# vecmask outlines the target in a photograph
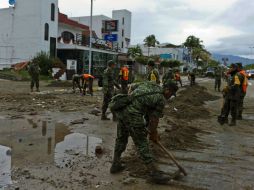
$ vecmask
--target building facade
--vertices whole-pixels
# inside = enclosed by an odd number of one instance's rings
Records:
[[[92,21],[92,27],[99,39],[110,40],[112,40],[112,46],[118,51],[122,53],[127,53],[130,44],[131,38],[131,23],[132,17],[131,12],[125,9],[121,10],[113,10],[112,13],[112,17],[108,17],[104,15],[97,15],[93,16]],[[71,19],[75,20],[81,23],[86,25],[90,25],[90,16],[83,16],[79,17],[72,17]]]
[[[30,60],[37,53],[42,51],[49,52],[53,57],[56,53],[56,41],[58,29],[58,0],[23,0],[18,2],[12,7],[6,8],[4,9],[0,9],[0,21],[1,25],[0,30],[0,67],[8,66],[12,64],[24,61]]]
[[[89,54],[90,32],[89,24],[85,24],[69,18],[65,15],[59,12],[58,4],[58,0],[19,0],[15,5],[8,8],[0,9],[0,21],[1,25],[0,30],[0,69],[5,68],[17,63],[29,61],[38,53],[43,52],[49,53],[51,57],[57,57],[61,59],[63,63],[67,65],[70,61],[76,64],[75,70],[70,74],[77,73],[88,72]],[[105,37],[102,33],[102,27],[95,23],[102,23],[108,19],[113,20],[107,17],[102,17],[96,22],[96,18],[95,20],[92,41],[92,74],[96,76],[100,75],[106,66],[107,61],[113,59],[117,60],[117,56],[120,50],[114,48],[112,41],[104,38]],[[101,31],[97,31],[99,27]],[[130,38],[130,34],[126,36]]]

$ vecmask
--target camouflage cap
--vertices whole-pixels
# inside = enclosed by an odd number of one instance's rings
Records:
[[[237,67],[241,69],[243,68],[242,63],[238,62],[240,63],[236,63]]]
[[[155,63],[153,59],[149,59],[147,65],[150,66],[154,67],[155,65]]]

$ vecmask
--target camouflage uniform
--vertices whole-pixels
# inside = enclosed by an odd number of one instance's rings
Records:
[[[215,71],[215,92],[217,88],[220,93],[221,82],[222,74],[222,72],[220,68],[216,68]]]
[[[38,64],[36,63],[30,63],[29,68],[28,66],[28,71],[31,77],[31,85],[30,83],[31,92],[33,91],[34,83],[36,86],[36,90],[39,91],[39,77],[40,69]]]
[[[73,91],[74,93],[77,85],[78,89],[79,87],[80,93],[82,93],[82,89],[80,83],[80,81],[82,77],[82,75],[76,74],[75,73],[72,77],[72,81]]]
[[[157,82],[155,83],[160,84],[160,79],[158,70],[154,68],[153,68],[148,72],[147,76],[147,80],[150,81]]]
[[[104,71],[103,76],[103,93],[104,95],[102,109],[102,119],[107,119],[106,117],[106,113],[108,106],[109,102],[110,102],[114,92],[114,86],[118,86],[116,87],[119,88],[119,86],[115,80],[114,79],[113,69],[112,68],[108,66]]]
[[[223,107],[221,111],[221,116],[219,116],[222,120],[222,124],[228,120],[229,111],[231,114],[232,119],[230,125],[236,125],[236,121],[238,105],[240,98],[241,91],[240,86],[242,82],[242,77],[239,73],[235,72],[232,72],[228,79],[228,83],[226,93],[224,89],[224,102]]]
[[[154,116],[159,118],[163,116],[163,111],[165,104],[165,99],[162,93],[163,93],[162,87],[156,84],[149,82],[145,82],[135,86],[131,94],[133,98],[132,102],[122,111],[117,113],[118,122],[117,129],[117,138],[115,144],[114,159],[114,163],[119,163],[121,155],[125,150],[128,142],[128,137],[131,136],[136,147],[140,155],[142,160],[148,165],[154,161],[153,157],[150,152],[147,138],[147,134],[146,125],[144,117],[146,116],[151,117],[149,116]],[[139,96],[139,97],[135,98],[135,96]],[[139,95],[145,94],[142,96]]]
[[[174,75],[172,71],[172,69],[170,69],[163,75],[162,80],[163,85],[166,81],[171,80],[173,81],[174,79]]]

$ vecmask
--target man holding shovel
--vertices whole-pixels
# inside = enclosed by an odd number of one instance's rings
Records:
[[[159,137],[157,131],[157,127],[159,120],[159,118],[163,116],[163,111],[165,104],[165,100],[170,98],[178,89],[175,83],[169,81],[169,82],[164,83],[163,87],[160,87],[159,85],[152,82],[146,82],[135,85],[131,90],[130,95],[129,93],[130,100],[126,106],[116,112],[117,120],[118,118],[117,131],[117,136],[115,144],[114,156],[112,165],[110,171],[112,173],[117,173],[123,170],[125,168],[121,163],[121,154],[125,151],[128,141],[128,137],[131,136],[135,145],[136,146],[141,158],[144,162],[147,168],[152,182],[161,184],[165,184],[171,179],[170,176],[163,174],[160,172],[155,164],[154,159],[149,149],[149,145],[147,137],[149,132],[149,137],[153,142],[158,143]],[[149,122],[148,129],[145,121],[144,122],[144,118],[148,118]],[[114,103],[119,104],[119,101]]]

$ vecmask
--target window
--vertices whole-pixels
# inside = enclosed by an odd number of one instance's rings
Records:
[[[55,4],[52,3],[51,6],[51,21],[54,21],[55,19]]]
[[[64,32],[63,31],[61,35],[63,39],[64,44],[65,43],[70,43],[71,39],[74,43],[74,36],[71,32],[65,31]]]
[[[124,21],[125,21],[124,17],[122,17],[122,25],[124,25]]]
[[[122,42],[122,48],[124,48],[124,42]]]
[[[50,56],[52,57],[56,57],[56,38],[50,37]]]
[[[48,23],[45,23],[44,30],[44,40],[47,41],[49,40],[49,27]]]
[[[122,29],[122,37],[124,37],[124,29]]]

